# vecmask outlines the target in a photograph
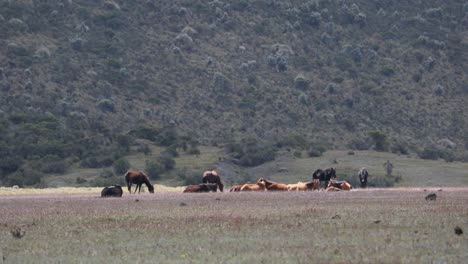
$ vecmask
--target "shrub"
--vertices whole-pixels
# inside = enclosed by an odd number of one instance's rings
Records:
[[[439,150],[434,147],[426,147],[419,153],[419,157],[423,159],[435,160],[439,159]]]
[[[175,160],[174,160],[172,155],[167,152],[164,152],[158,157],[158,161],[164,169],[166,171],[172,170],[175,166]]]
[[[113,169],[116,174],[119,175],[123,174],[129,170],[131,166],[129,162],[125,159],[123,158],[119,158],[121,159],[116,160],[113,165]]]
[[[231,84],[228,78],[223,75],[222,73],[216,72],[215,72],[213,76],[213,86],[216,92],[225,92],[230,90]]]
[[[202,182],[202,178],[200,174],[192,171],[189,171],[185,169],[181,170],[180,169],[177,173],[178,177],[182,180],[184,186],[185,185],[192,185],[199,184]]]
[[[294,85],[297,89],[306,90],[309,86],[310,80],[306,78],[303,74],[299,74],[295,77],[294,81]]]
[[[326,147],[320,144],[312,144],[309,148],[309,149],[307,153],[309,157],[319,157],[323,155],[323,153],[327,151]]]
[[[145,170],[150,178],[156,180],[160,178],[165,169],[164,170],[164,165],[157,161],[146,161],[145,164]]]
[[[317,12],[312,12],[306,17],[305,22],[308,23],[310,25],[315,26],[319,26],[321,22],[322,18],[321,13]]]
[[[247,138],[237,142],[232,142],[227,144],[226,148],[230,155],[239,160],[239,164],[243,166],[256,166],[264,163],[270,161],[274,160],[276,153],[276,149],[273,147],[260,142],[254,138]]]
[[[375,146],[375,150],[380,151],[387,151],[388,149],[388,144],[387,137],[383,132],[379,131],[371,131],[367,133],[369,134],[369,135],[374,142]]]
[[[97,105],[100,110],[107,112],[115,112],[115,105],[113,101],[108,99],[103,99],[99,101]]]

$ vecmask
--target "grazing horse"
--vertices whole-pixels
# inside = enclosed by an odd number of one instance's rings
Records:
[[[263,182],[258,182],[254,184],[252,184],[248,183],[243,185],[242,186],[240,189],[241,192],[248,191],[264,191],[266,190],[265,183]]]
[[[301,191],[314,190],[318,190],[320,186],[320,183],[318,179],[314,179],[313,181],[305,182],[299,182],[296,184],[289,184],[287,185],[288,189],[288,191]]]
[[[123,191],[121,186],[119,185],[112,185],[114,186],[105,187],[101,192],[101,197],[122,197]]]
[[[258,180],[257,184],[258,183],[264,183],[267,190],[270,191],[288,191],[288,186],[285,184],[275,182],[267,180],[262,177]]]
[[[367,187],[367,181],[369,174],[367,168],[364,167],[359,170],[358,174],[362,189]]]
[[[317,179],[321,182],[325,181],[325,186],[327,186],[331,178],[336,178],[336,170],[333,168],[328,168],[324,170],[320,169],[319,169],[314,172],[312,176],[312,180]]]
[[[145,183],[150,193],[154,193],[154,188],[152,184],[150,183],[149,178],[144,172],[140,171],[128,171],[125,175],[125,179],[129,193],[131,193],[131,186],[136,183],[136,187],[134,193],[136,193],[137,189],[140,194],[142,184]]]
[[[348,191],[352,189],[352,187],[348,182],[344,181],[332,181],[334,180],[330,181],[327,187],[332,187],[337,188],[341,190],[346,190]]]
[[[222,183],[220,177],[216,171],[214,170],[210,171],[205,171],[203,174],[203,183],[216,183],[218,186],[220,191],[223,192],[224,185]]]
[[[218,185],[213,183],[214,184],[205,184],[191,185],[187,186],[185,190],[183,191],[184,193],[189,192],[211,192],[209,191],[217,192]]]

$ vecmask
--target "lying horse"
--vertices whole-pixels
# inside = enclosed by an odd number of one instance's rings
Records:
[[[328,187],[327,189],[331,187],[337,188],[341,190],[346,190],[348,191],[352,189],[352,187],[348,182],[344,181],[332,181],[334,180],[330,181],[327,187]]]
[[[131,186],[136,183],[136,187],[134,193],[136,193],[137,189],[140,194],[142,184],[144,183],[147,187],[150,193],[154,193],[154,188],[152,184],[150,183],[149,178],[144,172],[140,171],[128,171],[125,175],[125,179],[129,193],[131,193]]]
[[[229,191],[232,192],[239,192],[241,189],[243,185],[235,185],[231,187]]]
[[[117,185],[112,185],[114,186],[105,187],[101,192],[101,197],[122,197],[123,191],[121,186]]]
[[[336,170],[333,168],[328,168],[324,170],[320,169],[316,170],[312,175],[312,180],[317,179],[321,182],[325,181],[325,186],[327,186],[331,178],[336,178]]]
[[[262,177],[258,180],[257,184],[258,183],[264,183],[265,186],[268,191],[288,191],[288,186],[285,184],[275,182],[267,180]]]
[[[216,171],[214,170],[210,171],[205,171],[203,174],[203,183],[216,183],[218,186],[220,191],[223,192],[224,185],[222,183],[220,177]]]
[[[359,170],[358,174],[362,189],[367,187],[367,181],[369,174],[367,168],[364,167]]]
[[[241,186],[240,191],[244,192],[245,191],[265,191],[266,189],[264,182],[258,182],[254,184],[252,184],[248,183]]]
[[[187,186],[185,190],[183,191],[184,193],[189,192],[211,192],[209,191],[217,192],[218,185],[216,184],[200,184],[196,185],[191,185]]]
[[[299,182],[296,184],[289,184],[287,185],[288,189],[288,191],[301,191],[314,190],[318,190],[320,186],[320,183],[318,179],[314,179],[313,181],[305,182]]]

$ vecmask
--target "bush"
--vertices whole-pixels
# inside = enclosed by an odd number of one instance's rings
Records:
[[[200,174],[195,172],[189,171],[188,171],[185,169],[184,169],[177,172],[178,177],[182,180],[184,186],[185,185],[194,185],[202,183],[202,178]]]
[[[114,172],[118,175],[124,174],[125,173],[129,170],[131,166],[129,162],[126,159],[122,158],[114,162],[113,167]]]
[[[239,160],[239,164],[243,166],[256,166],[264,163],[270,161],[274,160],[276,153],[276,149],[273,147],[257,141],[254,137],[241,140],[241,142],[232,142],[227,144],[226,148],[228,151],[234,158]]]
[[[387,137],[385,134],[380,131],[371,131],[367,133],[369,134],[369,135],[374,142],[375,144],[375,150],[380,151],[386,151],[388,150],[388,146]]]
[[[164,169],[164,171],[168,171],[173,169],[175,166],[175,161],[173,158],[173,156],[166,152],[163,152],[161,156],[159,158],[158,156],[158,161]]]
[[[423,159],[435,160],[439,159],[440,155],[439,156],[439,151],[437,148],[433,147],[426,147],[419,153],[419,157]]]
[[[315,145],[314,143],[309,149],[307,153],[309,157],[321,157],[326,150],[327,150],[324,146],[320,145]]]
[[[296,76],[294,80],[294,84],[295,88],[303,90],[306,90],[309,86],[310,80],[309,80],[302,74],[300,74]]]
[[[150,178],[155,180],[159,179],[161,175],[164,171],[164,165],[157,161],[146,161],[145,164],[145,170]]]

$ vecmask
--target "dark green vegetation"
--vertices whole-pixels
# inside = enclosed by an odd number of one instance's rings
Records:
[[[101,178],[112,179],[128,167],[125,157],[136,152],[149,154],[150,146],[138,144],[138,139],[148,139],[151,145],[162,146],[164,150],[159,157],[145,164],[154,180],[178,167],[172,161],[179,153],[200,154],[199,146],[226,146],[227,153],[238,165],[250,167],[275,159],[279,150],[290,149],[297,155],[320,156],[325,150],[336,149],[374,150],[416,154],[425,159],[467,160],[468,134],[467,38],[468,22],[468,2],[461,0],[431,0],[405,3],[393,0],[318,1],[242,0],[232,3],[217,1],[185,0],[141,1],[19,0],[0,2],[0,183],[10,185],[39,185],[45,174],[63,174],[75,168],[113,168]],[[103,180],[91,184],[105,184]]]
[[[426,192],[421,189],[389,189],[360,190],[348,192],[216,193],[200,194],[162,193],[135,195],[124,194],[123,198],[98,198],[99,194],[91,195],[67,195],[0,196],[0,255],[4,263],[105,263],[112,259],[112,263],[327,263],[465,263],[468,242],[466,236],[468,211],[466,206],[468,199],[467,188],[444,188],[440,191],[434,188]],[[436,201],[425,201],[425,196],[434,191],[437,195]],[[454,230],[457,226],[463,230],[463,235],[457,235]]]

